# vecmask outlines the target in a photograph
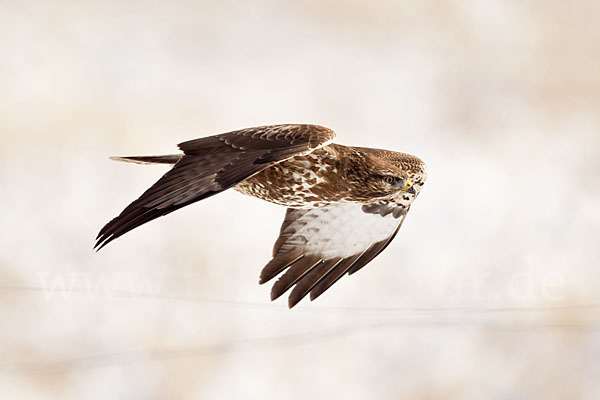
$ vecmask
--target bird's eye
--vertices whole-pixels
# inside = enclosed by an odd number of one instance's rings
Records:
[[[395,178],[391,176],[385,176],[383,179],[385,183],[390,184],[390,185],[394,184],[395,180]]]

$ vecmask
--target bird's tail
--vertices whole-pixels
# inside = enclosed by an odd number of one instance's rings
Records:
[[[109,157],[113,160],[118,161],[135,163],[140,164],[168,164],[172,165],[178,162],[181,158],[183,154],[173,154],[171,155],[149,156],[117,156]]]

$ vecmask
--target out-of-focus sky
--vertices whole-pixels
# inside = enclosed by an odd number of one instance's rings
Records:
[[[415,399],[597,399],[600,394],[600,182],[600,2],[591,1],[255,1],[92,2],[91,1],[3,1],[0,16],[0,316],[0,392],[3,398],[118,399],[340,398]],[[292,122],[317,123],[336,130],[339,143],[402,151],[420,156],[429,166],[429,180],[392,245],[358,274],[342,279],[320,298],[288,310],[283,298],[271,304],[268,286],[257,285],[259,270],[268,261],[285,209],[228,191],[134,230],[96,254],[91,250],[96,232],[167,170],[162,166],[139,166],[110,162],[110,155],[173,153],[180,141],[251,126]]]

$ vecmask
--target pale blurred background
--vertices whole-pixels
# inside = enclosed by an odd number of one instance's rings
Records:
[[[600,399],[600,3],[596,1],[331,1],[195,1],[146,2],[2,1],[0,20],[0,221],[0,391],[2,399],[297,399],[314,398],[377,399]],[[269,258],[285,209],[229,191],[138,228],[96,254],[91,250],[97,231],[166,171],[166,167],[130,165],[109,161],[111,155],[173,153],[180,141],[256,125],[294,122],[317,123],[335,129],[342,144],[384,148],[416,154],[429,164],[429,180],[393,244],[364,270],[337,283],[316,302],[305,301],[289,311],[283,298],[271,304],[268,286],[257,285],[259,271]]]

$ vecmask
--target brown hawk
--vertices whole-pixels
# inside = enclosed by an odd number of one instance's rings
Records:
[[[419,193],[427,177],[425,164],[416,156],[390,151],[333,144],[335,132],[322,126],[293,124],[255,127],[179,143],[183,155],[112,157],[117,160],[140,163],[172,164],[173,168],[100,230],[95,248],[99,249],[123,234],[147,222],[230,188],[245,194],[287,207],[285,218],[273,250],[273,256],[260,274],[261,285],[284,272],[272,287],[271,300],[277,298],[293,287],[287,303],[291,308],[308,294],[313,301],[345,274],[353,274],[377,256],[395,237],[412,203]]]

